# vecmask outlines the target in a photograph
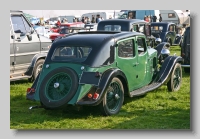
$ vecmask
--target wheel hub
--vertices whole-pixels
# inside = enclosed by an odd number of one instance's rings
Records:
[[[59,83],[54,83],[54,88],[58,88],[59,87]]]
[[[118,94],[115,94],[115,99],[118,100],[120,98]]]

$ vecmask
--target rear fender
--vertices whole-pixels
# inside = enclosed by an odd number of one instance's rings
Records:
[[[110,69],[108,70],[102,74],[102,78],[101,79],[98,87],[97,88],[96,93],[100,94],[99,95],[98,99],[94,101],[81,101],[81,100],[76,103],[79,105],[92,105],[94,106],[100,104],[102,100],[106,92],[106,91],[110,84],[113,78],[116,77],[120,79],[123,85],[125,93],[128,93],[129,92],[128,88],[128,84],[127,79],[123,72],[121,70],[117,69]]]

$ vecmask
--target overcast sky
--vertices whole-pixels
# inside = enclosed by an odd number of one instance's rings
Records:
[[[34,16],[41,17],[47,18],[52,17],[64,15],[81,15],[85,13],[94,12],[113,12],[115,11],[113,10],[21,10],[25,13],[30,14]],[[114,10],[117,12],[121,11],[119,10]]]

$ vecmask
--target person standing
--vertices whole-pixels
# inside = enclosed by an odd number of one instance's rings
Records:
[[[162,22],[162,17],[160,13],[159,16],[159,22]]]
[[[96,23],[95,20],[95,18],[93,14],[92,17],[91,23]]]
[[[98,24],[101,20],[100,15],[97,15],[97,22]]]

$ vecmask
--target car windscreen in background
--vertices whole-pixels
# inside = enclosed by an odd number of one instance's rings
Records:
[[[82,62],[86,60],[89,54],[92,49],[91,47],[87,47],[71,46],[60,46],[59,48],[58,46],[56,50],[55,50],[53,55],[52,58],[53,61],[59,61],[74,62]]]

